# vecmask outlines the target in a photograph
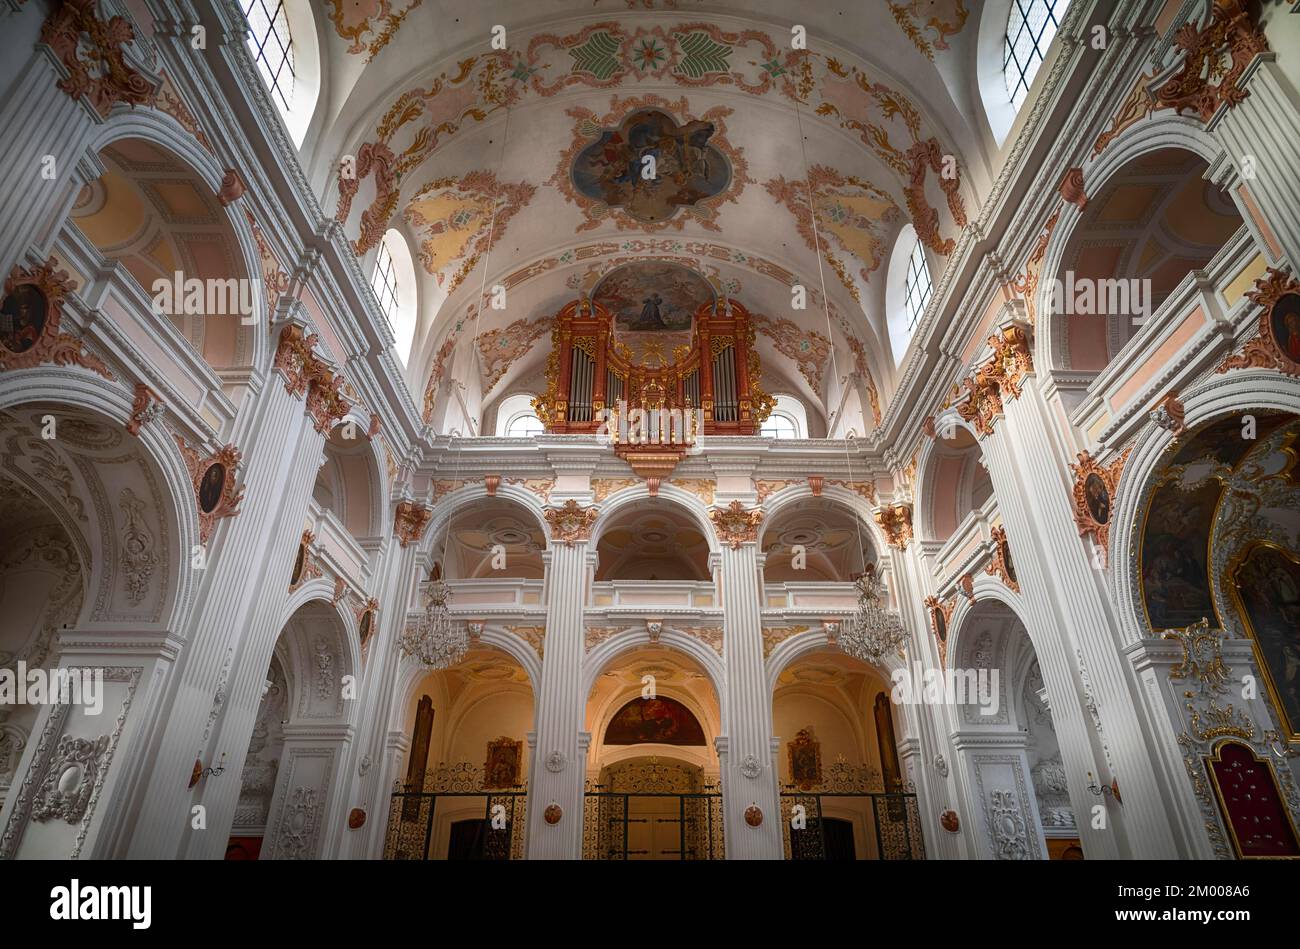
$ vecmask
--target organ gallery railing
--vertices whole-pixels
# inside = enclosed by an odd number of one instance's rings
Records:
[[[667,473],[700,435],[754,435],[771,411],[774,400],[759,387],[760,368],[751,316],[740,302],[724,299],[700,306],[686,332],[658,332],[620,327],[602,303],[585,298],[568,303],[554,318],[552,348],[546,368],[547,391],[532,404],[549,432],[608,434],[618,451],[644,476]]]

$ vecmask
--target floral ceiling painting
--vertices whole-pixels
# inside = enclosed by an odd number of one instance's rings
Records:
[[[502,183],[492,171],[472,171],[459,178],[453,176],[434,179],[418,191],[405,211],[406,222],[419,239],[419,256],[422,266],[448,292],[455,290],[478,263],[487,249],[489,241],[503,238],[514,215],[531,201],[536,192],[536,186],[524,182]]]

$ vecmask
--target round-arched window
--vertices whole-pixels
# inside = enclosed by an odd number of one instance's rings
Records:
[[[1035,76],[1043,61],[1068,6],[1070,0],[1012,0],[1004,43],[1003,69],[1008,93],[1015,109],[1020,110]]]
[[[544,430],[543,424],[535,414],[528,413],[515,415],[508,420],[505,433],[507,437],[531,437],[541,434]]]
[[[371,280],[373,289],[381,309],[393,332],[397,352],[404,365],[408,362],[416,328],[417,294],[414,264],[408,244],[400,232],[390,228],[378,244]]]
[[[314,112],[321,82],[321,65],[311,4],[302,0],[240,0],[240,7],[248,23],[247,43],[254,63],[295,145],[301,148]]]

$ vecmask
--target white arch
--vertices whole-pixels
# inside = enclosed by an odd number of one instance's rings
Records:
[[[597,505],[598,515],[590,533],[589,550],[595,550],[604,532],[615,519],[618,512],[639,502],[652,498],[644,481],[615,492]],[[683,489],[665,482],[660,486],[655,499],[667,501],[685,511],[699,526],[712,554],[720,551],[720,546],[706,507],[697,496]]]
[[[645,647],[666,646],[688,655],[703,668],[717,697],[723,718],[721,734],[726,734],[725,668],[720,656],[710,647],[679,629],[664,626],[657,643],[651,641],[649,633],[643,624],[622,631],[610,637],[585,654],[582,665],[582,695],[590,695],[598,676],[611,664],[624,655]]]
[[[1197,155],[1213,167],[1223,152],[1223,146],[1192,118],[1165,111],[1127,128],[1097,156],[1091,156],[1082,166],[1084,193],[1091,199],[1097,196],[1114,175],[1135,159],[1152,152],[1167,148],[1177,148]],[[1061,206],[1060,217],[1049,238],[1040,269],[1034,304],[1037,317],[1034,347],[1034,365],[1052,370],[1062,367],[1065,354],[1065,334],[1063,321],[1052,312],[1052,284],[1060,269],[1066,249],[1084,211],[1076,205],[1066,202]],[[1249,214],[1239,204],[1238,208],[1243,220],[1250,220]]]
[[[159,516],[167,518],[169,537],[173,538],[167,554],[175,570],[169,577],[167,598],[160,604],[158,625],[179,632],[183,629],[196,589],[189,553],[198,544],[199,526],[193,484],[175,442],[161,421],[141,427],[138,438],[143,455],[160,477],[164,506]],[[45,402],[70,406],[91,412],[123,427],[132,417],[134,397],[119,385],[81,370],[51,366],[41,366],[36,368],[10,371],[0,375],[0,409],[11,409],[27,403]],[[104,565],[90,564],[87,573],[87,590],[92,589],[89,578]],[[86,620],[94,598],[87,595],[81,620]]]
[[[545,508],[538,496],[520,485],[507,484],[503,479],[493,495],[489,495],[485,483],[479,482],[464,485],[442,496],[434,503],[432,516],[418,547],[422,553],[432,556],[450,520],[462,511],[465,505],[482,498],[506,499],[519,503],[535,518],[539,529],[549,541],[550,533],[544,514]]]
[[[204,147],[170,115],[147,106],[139,106],[126,111],[115,111],[105,123],[97,127],[87,145],[87,151],[97,159],[105,148],[120,140],[131,138],[145,141],[178,158],[216,194],[220,191],[225,172],[220,166],[218,158]],[[222,209],[239,246],[241,266],[247,279],[260,280],[262,273],[261,257],[250,225],[243,212],[244,202],[252,199],[246,196]],[[259,376],[269,372],[274,351],[268,334],[255,327],[242,327],[251,344],[248,362]],[[249,176],[239,171],[245,182]]]
[[[1146,627],[1138,565],[1142,517],[1154,488],[1155,476],[1167,453],[1178,440],[1171,432],[1149,421],[1137,436],[1117,488],[1112,523],[1118,525],[1130,525],[1127,531],[1116,531],[1111,535],[1109,586],[1113,601],[1117,604],[1122,645],[1129,646],[1152,634]],[[1253,410],[1274,410],[1300,416],[1300,381],[1270,370],[1248,369],[1204,377],[1179,397],[1185,408],[1184,424],[1187,431],[1194,431],[1211,422],[1229,416],[1240,416]]]
[[[885,536],[872,517],[873,507],[865,498],[853,491],[835,485],[824,485],[819,499],[833,501],[846,508],[848,512],[857,519],[869,538],[875,555],[882,561],[888,560],[883,555],[888,548]],[[770,495],[762,505],[764,516],[759,526],[757,542],[760,551],[768,528],[790,507],[797,507],[800,501],[816,497],[807,482],[782,488]]]

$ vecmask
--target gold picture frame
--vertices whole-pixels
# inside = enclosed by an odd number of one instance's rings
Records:
[[[1270,541],[1258,540],[1245,545],[1230,561],[1224,575],[1232,606],[1246,634],[1250,639],[1256,666],[1264,680],[1267,691],[1280,725],[1282,738],[1288,743],[1300,743],[1300,719],[1293,721],[1287,710],[1271,664],[1261,647],[1258,633],[1248,611],[1240,589],[1238,573],[1255,552],[1262,549],[1271,549],[1294,564],[1300,565],[1300,556]]]

